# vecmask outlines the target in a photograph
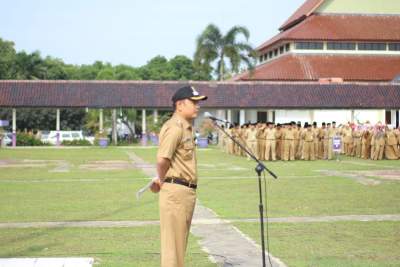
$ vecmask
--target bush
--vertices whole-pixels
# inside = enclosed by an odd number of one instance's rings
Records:
[[[46,143],[42,142],[42,141],[37,139],[33,136],[26,133],[17,133],[17,137],[16,135],[17,140],[16,145],[19,146],[47,146],[50,144]]]
[[[62,143],[61,144],[65,146],[91,146],[92,144],[87,140],[81,139],[77,139],[79,140],[71,140],[73,141],[66,140],[62,141]]]

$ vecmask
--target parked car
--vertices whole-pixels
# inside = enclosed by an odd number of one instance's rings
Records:
[[[83,135],[82,131],[59,131],[60,136],[59,137],[59,142],[61,143],[64,141],[83,140],[88,140],[92,145],[94,141],[94,137],[89,137],[85,138]],[[50,132],[47,136],[46,134],[42,135],[41,140],[41,141],[55,145],[57,142],[57,131],[50,131]]]
[[[2,138],[2,142],[4,146],[10,146],[12,143],[12,133],[7,133],[9,132],[5,133],[4,133]]]

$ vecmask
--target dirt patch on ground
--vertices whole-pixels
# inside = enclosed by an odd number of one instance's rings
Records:
[[[319,172],[327,176],[332,176],[343,177],[351,179],[356,181],[364,185],[371,185],[369,186],[377,185],[381,183],[381,181],[374,179],[369,178],[365,175],[359,172],[344,172],[332,170],[319,170]]]
[[[128,161],[118,160],[110,160],[106,161],[91,161],[85,164],[81,164],[78,169],[95,170],[118,170],[131,169],[135,169],[135,167],[132,163]]]
[[[361,171],[359,172],[368,177],[374,177],[387,180],[393,180],[400,181],[400,170],[375,170],[373,171]]]
[[[33,160],[29,159],[17,160],[13,160],[7,159],[5,160],[0,160],[0,168],[43,168],[51,166],[63,164],[67,164],[67,162],[62,160]]]

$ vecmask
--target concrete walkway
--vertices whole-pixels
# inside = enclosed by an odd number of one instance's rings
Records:
[[[10,258],[4,259],[0,258],[0,267],[92,267],[94,262],[93,258]]]
[[[153,220],[144,221],[134,220],[126,220],[124,221],[64,221],[42,222],[18,222],[0,223],[0,229],[13,228],[51,228],[74,227],[108,227],[112,228],[125,227],[137,227],[155,225],[159,225],[159,220]],[[268,219],[269,223],[304,223],[327,222],[337,222],[356,221],[360,222],[379,221],[400,221],[400,214],[395,214],[391,215],[350,215],[328,216],[300,217],[292,217],[270,218]],[[227,225],[238,222],[251,222],[258,223],[259,219],[254,218],[234,219],[220,219],[210,210],[200,205],[197,205],[195,216],[192,222],[193,226],[205,225],[203,226],[212,225]],[[209,216],[209,212],[214,216]]]

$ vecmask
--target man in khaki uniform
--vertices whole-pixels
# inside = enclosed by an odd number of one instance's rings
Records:
[[[257,158],[258,153],[257,148],[257,132],[256,127],[254,124],[250,124],[250,128],[248,129],[247,136],[247,147]],[[247,159],[249,160],[252,158],[248,155],[247,154]]]
[[[282,138],[284,141],[284,151],[283,160],[287,161],[289,160],[293,161],[295,159],[294,154],[294,138],[295,138],[293,129],[292,128],[294,125],[293,121],[292,123],[289,123],[282,136]]]
[[[274,127],[273,123],[269,122],[267,123],[268,127],[265,131],[265,135],[266,141],[265,140],[266,145],[265,154],[265,160],[269,161],[271,158],[274,162],[276,159],[276,130]]]
[[[294,149],[295,159],[299,159],[300,158],[298,152],[300,140],[300,135],[301,123],[299,128],[299,121],[296,126],[293,127],[294,135]]]
[[[364,131],[362,133],[362,140],[361,157],[364,159],[368,159],[370,158],[371,150],[371,136],[372,136],[369,130],[370,129],[364,129]]]
[[[373,160],[381,160],[383,159],[385,144],[385,133],[383,130],[383,126],[379,126],[378,129],[378,130],[375,136],[375,148]]]
[[[319,128],[319,139],[318,137],[319,142],[318,147],[319,145],[318,154],[318,158],[320,159],[324,159],[324,144],[325,132],[326,124],[327,123],[323,122],[321,128]]]
[[[276,136],[275,134],[276,140],[276,155],[277,159],[281,160],[282,158],[282,131],[281,125],[279,122],[276,127]]]
[[[314,137],[313,141],[314,149],[314,153],[313,153],[315,158],[318,158],[319,152],[319,139],[318,141],[319,135],[319,128],[317,126],[317,122],[313,122],[312,132],[313,132]]]
[[[156,193],[160,192],[159,200],[160,220],[161,250],[161,267],[183,267],[189,232],[196,200],[197,176],[197,161],[195,152],[194,135],[192,125],[194,118],[196,118],[199,110],[198,102],[208,97],[200,95],[191,85],[178,89],[172,98],[174,106],[174,114],[162,127],[160,134],[160,142],[157,157],[157,168],[158,178],[152,183],[151,190]]]
[[[314,154],[315,144],[314,146],[315,133],[312,128],[311,125],[312,124],[309,124],[305,126],[307,130],[303,133],[302,138],[304,140],[303,147],[303,159],[306,160],[315,160],[315,152]]]
[[[400,156],[399,149],[398,151],[397,144],[397,138],[395,133],[394,130],[390,129],[387,126],[386,128],[386,138],[385,155],[386,159],[395,160],[393,159],[398,159]]]
[[[257,128],[257,142],[258,150],[257,148],[258,154],[258,156],[257,154],[259,160],[265,160],[265,145],[266,147],[265,140],[265,124],[263,123],[258,123]]]

